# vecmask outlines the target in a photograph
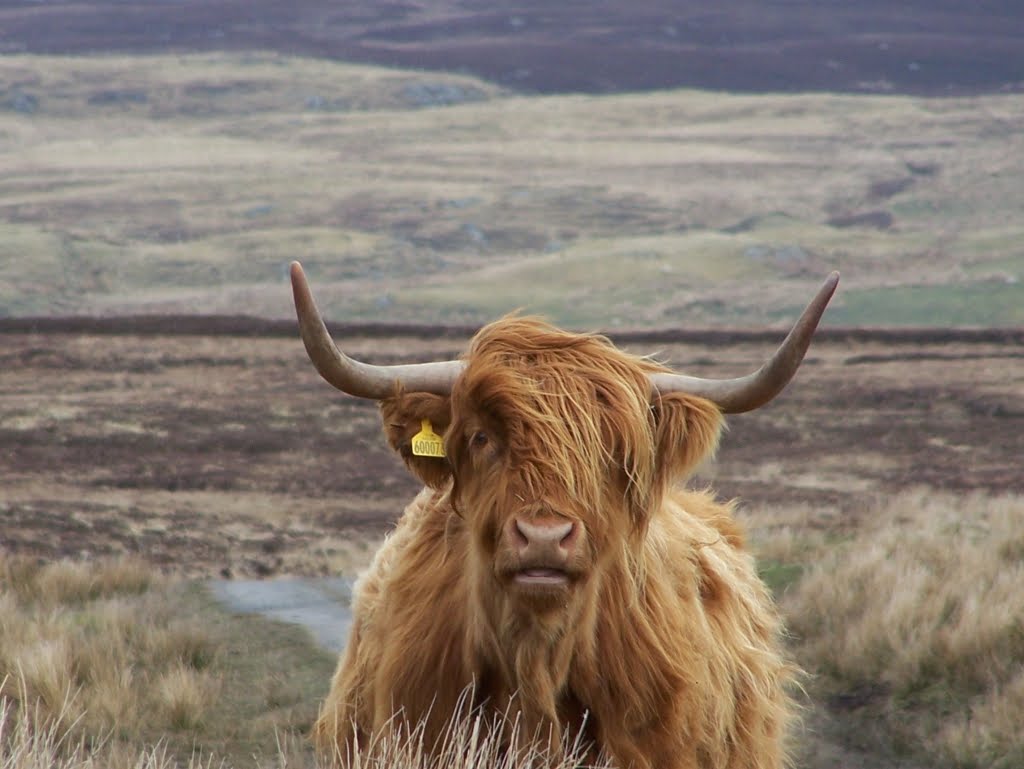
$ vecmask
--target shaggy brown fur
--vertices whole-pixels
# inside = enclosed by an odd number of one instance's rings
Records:
[[[654,362],[622,353],[602,337],[570,334],[531,318],[511,317],[481,330],[465,357],[468,365],[449,397],[401,393],[380,403],[387,439],[427,487],[408,508],[357,587],[353,631],[315,729],[319,746],[342,756],[384,730],[424,721],[427,747],[440,736],[465,687],[473,687],[475,705],[519,718],[523,734],[549,742],[582,728],[595,747],[624,768],[778,768],[785,763],[784,739],[792,708],[787,692],[795,671],[780,655],[780,623],[769,594],[758,578],[729,505],[721,505],[708,493],[673,488],[717,446],[722,417],[710,402],[681,394],[651,400],[647,372],[664,370]],[[556,595],[517,595],[511,577],[517,558],[504,533],[511,517],[573,521],[579,538],[566,568],[571,587]],[[408,445],[425,417],[445,436],[446,459],[414,457]]]

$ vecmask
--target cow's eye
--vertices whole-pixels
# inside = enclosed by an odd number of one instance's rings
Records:
[[[485,432],[478,430],[471,435],[470,442],[470,446],[475,449],[481,449],[487,446],[489,442],[488,436]]]

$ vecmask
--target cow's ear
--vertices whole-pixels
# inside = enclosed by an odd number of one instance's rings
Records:
[[[688,475],[705,459],[713,455],[717,448],[723,424],[721,412],[715,404],[702,398],[682,393],[677,393],[662,397],[656,397],[651,406],[654,417],[657,456],[656,485],[664,489]]]
[[[435,455],[442,451],[438,442],[429,438],[430,432],[442,439],[451,421],[450,397],[425,393],[404,393],[383,400],[379,403],[385,433],[390,445],[401,457],[412,473],[428,486],[439,490],[451,476],[451,467],[446,457]],[[421,446],[420,453],[414,452],[414,439]]]

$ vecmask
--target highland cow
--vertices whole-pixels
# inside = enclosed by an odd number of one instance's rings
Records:
[[[351,395],[378,400],[387,440],[425,487],[407,509],[357,585],[352,631],[314,731],[319,747],[345,760],[380,735],[419,725],[427,749],[439,740],[453,713],[465,713],[465,691],[471,691],[471,712],[495,714],[497,724],[516,721],[519,748],[557,744],[564,734],[581,733],[592,749],[625,769],[766,769],[784,766],[795,669],[782,652],[780,618],[747,550],[730,504],[678,484],[717,447],[724,413],[747,412],[773,399],[794,375],[839,278],[832,274],[774,355],[758,372],[738,379],[708,380],[677,374],[650,359],[627,355],[602,336],[568,333],[535,318],[510,316],[481,329],[460,361],[380,367],[355,361],[336,349],[317,310],[298,263],[291,272],[302,337],[312,361],[326,381]]]

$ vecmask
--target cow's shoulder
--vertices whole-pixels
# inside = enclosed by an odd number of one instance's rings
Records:
[[[354,613],[363,619],[364,624],[392,621],[396,604],[411,591],[429,594],[450,570],[451,560],[462,556],[453,551],[463,546],[462,520],[452,510],[447,493],[425,488],[406,508],[397,523],[376,552],[368,568],[357,579],[354,590]]]
[[[735,516],[735,503],[731,501],[721,501],[709,490],[676,489],[667,495],[658,519],[662,527],[685,540],[706,540],[709,534],[722,539],[728,546],[741,551],[745,546],[744,529]]]

